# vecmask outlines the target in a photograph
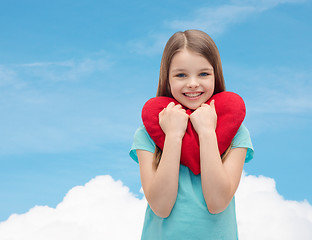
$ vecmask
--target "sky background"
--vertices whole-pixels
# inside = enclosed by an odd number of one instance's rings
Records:
[[[79,0],[31,1],[0,1],[0,201],[0,221],[6,221],[12,213],[23,214],[35,206],[48,206],[53,209],[61,202],[68,191],[76,186],[85,184],[97,176],[108,175],[121,180],[135,196],[142,197],[138,165],[128,155],[135,130],[141,125],[141,110],[144,103],[156,94],[161,56],[165,43],[172,34],[179,30],[198,29],[205,31],[215,40],[220,52],[227,89],[241,95],[246,102],[247,112],[244,124],[249,129],[255,150],[254,160],[244,166],[246,174],[257,176],[261,175],[274,179],[277,192],[286,200],[312,203],[311,179],[312,159],[310,151],[312,128],[312,55],[311,0],[278,0],[186,1],[169,0],[163,1],[83,1]]]

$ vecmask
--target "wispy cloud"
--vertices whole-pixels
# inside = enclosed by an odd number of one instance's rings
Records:
[[[148,35],[145,39],[138,39],[134,40],[129,43],[133,52],[140,54],[150,55],[153,54],[161,54],[163,47],[168,39],[172,34],[172,32],[181,31],[188,29],[199,29],[205,31],[212,36],[217,36],[222,34],[229,28],[234,25],[245,21],[256,14],[260,14],[265,11],[269,10],[278,6],[279,5],[289,3],[297,4],[307,1],[305,0],[259,0],[261,1],[253,0],[232,0],[227,4],[210,7],[205,6],[195,9],[192,15],[191,19],[183,19],[168,21],[166,20],[162,23],[166,30],[161,33],[153,33],[152,35]]]
[[[312,73],[311,68],[304,69],[284,67],[261,67],[255,68],[226,65],[226,75],[230,76],[229,83],[235,82],[234,83],[241,91],[245,93],[248,98],[248,101],[250,105],[249,111],[256,113],[284,113],[288,114],[307,113],[312,113],[312,97],[311,93],[312,89],[312,82],[309,80]]]
[[[93,74],[106,72],[112,68],[115,64],[113,60],[108,58],[104,53],[100,53],[96,54],[91,54],[91,57],[87,57],[79,59],[72,59],[60,61],[51,61],[35,62],[15,64],[0,65],[0,90],[4,87],[11,87],[15,89],[25,87],[39,82],[44,83],[51,81],[57,82],[60,81],[64,82],[69,81],[78,81],[83,80],[87,77],[89,77]]]
[[[114,63],[105,58],[91,59],[93,58],[84,58],[86,59],[74,60],[69,60],[57,62],[37,62],[22,64],[14,65],[13,68],[22,74],[26,75],[31,75],[42,80],[65,81],[74,81],[82,79],[85,76],[91,74],[95,72],[100,72],[105,71],[111,68]]]
[[[24,67],[45,67],[54,66],[69,67],[73,67],[77,64],[74,63],[74,61],[64,61],[62,62],[38,62],[22,64],[17,65],[17,66]]]
[[[55,111],[40,110],[34,115],[22,118],[4,117],[4,126],[0,128],[2,134],[0,139],[1,145],[0,147],[1,155],[18,155],[28,153],[60,153],[91,149],[96,150],[100,145],[102,150],[107,148],[117,142],[121,143],[129,140],[133,133],[130,128],[129,124],[115,119],[111,119],[111,116],[73,116],[77,114],[68,113],[68,114]],[[47,114],[44,117],[40,114]]]
[[[80,149],[90,149],[108,143],[120,142],[129,140],[133,135],[130,118],[135,118],[133,114],[125,120],[126,113],[120,111],[124,104],[122,100],[110,98],[105,91],[97,88],[91,84],[86,89],[84,84],[80,87],[75,85],[75,82],[65,86],[53,85],[46,89],[35,88],[7,89],[3,90],[0,96],[0,108],[2,115],[0,122],[0,150],[1,154],[13,154],[17,155],[27,153],[55,153],[73,151]],[[127,110],[131,111],[130,105]]]
[[[24,86],[26,84],[23,82],[18,80],[18,74],[11,68],[5,65],[0,65],[0,88],[6,87],[10,87],[19,88]]]
[[[130,51],[137,54],[148,55],[153,55],[161,53],[161,52],[170,36],[170,34],[165,34],[160,33],[158,34],[152,33],[154,34],[150,34],[143,40],[133,40],[128,43]]]
[[[244,22],[247,18],[273,8],[281,4],[290,3],[301,3],[305,0],[262,0],[258,1],[254,0],[232,0],[230,4],[213,7],[203,7],[198,9],[194,12],[192,20],[175,20],[166,24],[173,29],[179,30],[184,29],[200,29],[205,31],[212,35],[217,35],[221,34],[227,30],[231,26],[237,23]]]
[[[145,198],[141,199],[132,194],[122,182],[113,180],[110,176],[99,176],[82,186],[77,186],[70,190],[60,204],[54,209],[47,206],[37,206],[31,209],[27,213],[18,215],[14,214],[7,220],[0,223],[0,238],[4,240],[16,240],[53,239],[64,240],[73,239],[77,240],[90,239],[139,239],[143,224],[144,214],[147,202]],[[256,240],[265,239],[269,240],[278,239],[292,240],[296,239],[307,240],[312,238],[312,206],[306,201],[301,202],[285,200],[276,190],[275,181],[269,177],[243,176],[236,197],[238,226],[240,239],[245,240],[251,239]]]
[[[220,6],[212,8],[201,8],[196,10],[194,14],[194,18],[191,20],[176,20],[166,23],[169,27],[176,30],[191,29],[200,29],[212,35],[222,34],[227,28],[236,23],[244,21],[248,17],[253,14],[260,10],[252,6],[222,5],[224,6]]]
[[[283,129],[302,127],[306,127],[310,128],[311,123],[312,103],[312,83],[310,80],[311,72],[310,68],[305,69],[285,67],[247,67],[240,66],[236,64],[226,64],[225,68],[225,77],[228,91],[236,91],[242,95],[246,103],[247,109],[247,116],[248,126],[253,129],[253,133],[260,134],[269,131],[279,131]]]
[[[121,102],[115,94],[113,99],[110,92],[117,92],[109,84],[114,81],[108,78],[114,70],[113,62],[102,54],[75,60],[36,62],[22,64],[0,65],[0,110],[2,114],[0,121],[0,154],[19,154],[33,152],[61,152],[75,150],[83,148],[88,149],[104,143],[109,139],[111,142],[129,139],[133,133],[129,127],[130,123],[124,121],[119,110],[114,110]],[[111,107],[110,112],[104,110],[107,106]],[[125,89],[118,89],[118,93],[120,93]]]
[[[302,3],[308,1],[306,0],[230,0],[231,3],[237,5],[251,5],[256,7],[260,9],[264,9],[264,10],[275,7],[280,4],[291,3]]]

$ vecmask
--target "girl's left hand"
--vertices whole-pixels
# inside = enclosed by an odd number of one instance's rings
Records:
[[[198,108],[190,115],[190,120],[197,134],[202,134],[206,132],[208,132],[212,130],[215,131],[217,123],[217,115],[215,109],[214,101],[213,99],[209,105],[204,103]]]

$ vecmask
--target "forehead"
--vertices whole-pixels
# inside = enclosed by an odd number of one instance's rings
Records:
[[[181,69],[202,69],[204,68],[213,69],[213,67],[206,58],[202,55],[198,53],[184,49],[175,54],[172,59],[170,66],[170,70]]]

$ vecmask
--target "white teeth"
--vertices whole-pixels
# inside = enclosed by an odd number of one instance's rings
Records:
[[[196,97],[202,94],[200,93],[184,93],[185,96],[192,97]]]

